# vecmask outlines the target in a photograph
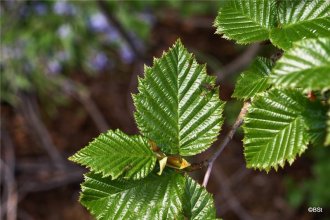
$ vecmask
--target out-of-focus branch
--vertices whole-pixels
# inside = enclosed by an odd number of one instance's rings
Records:
[[[1,127],[1,133],[0,138],[1,136],[2,145],[0,149],[1,155],[3,159],[12,172],[14,172],[15,168],[15,161],[16,163],[15,155],[15,151],[13,142],[8,131],[5,126],[6,126],[6,122],[5,118],[1,118],[2,121],[0,125]]]
[[[109,126],[105,118],[94,101],[92,100],[88,91],[80,86],[76,83],[68,79],[61,79],[58,83],[61,85],[65,93],[66,93],[70,96],[76,99],[83,105],[87,112],[93,120],[95,124],[100,132],[104,132],[108,130]]]
[[[41,119],[40,117],[40,113],[38,107],[34,98],[30,96],[25,94],[21,94],[20,97],[21,102],[19,108],[24,117],[27,121],[31,127],[30,131],[32,132],[33,131],[37,139],[48,154],[51,159],[56,167],[59,168],[64,168],[66,165],[66,163],[54,144],[48,131]]]
[[[230,177],[229,181],[231,182],[231,186],[235,185],[235,184],[240,182],[244,177],[252,172],[251,169],[247,169],[245,165],[246,164],[242,165],[240,169],[239,169],[232,175]]]
[[[244,208],[231,190],[230,188],[231,184],[227,177],[219,167],[214,173],[215,181],[219,184],[221,188],[221,192],[225,199],[227,199],[230,209],[242,220],[251,220],[253,219],[247,212]]]
[[[28,193],[44,191],[46,191],[63,186],[73,183],[81,182],[83,179],[83,175],[86,171],[82,169],[73,169],[63,172],[59,173],[54,173],[51,178],[47,179],[44,181],[30,181],[26,183],[20,188],[19,189],[20,196],[20,200]]]
[[[146,59],[145,60],[145,55],[142,53],[140,51],[131,35],[126,30],[120,22],[112,12],[114,10],[112,10],[107,2],[103,0],[98,0],[97,2],[99,7],[102,12],[106,17],[107,18],[109,23],[110,23],[117,29],[121,36],[126,42],[132,51],[138,59],[144,62]]]
[[[82,182],[83,178],[83,173],[87,172],[85,169],[73,164],[68,164],[65,170],[61,169],[54,169],[50,161],[45,157],[40,157],[37,159],[22,159],[18,161],[16,165],[16,169],[17,173],[20,173],[18,184],[18,201],[23,200],[27,194],[32,193],[51,190],[57,188],[68,185],[69,184]]]
[[[6,200],[0,205],[6,208],[2,210],[1,215],[1,220],[4,214],[6,214],[7,220],[16,220],[17,214],[17,206],[18,196],[16,188],[16,183],[14,175],[14,171],[1,159],[0,160],[0,164],[1,168],[0,169],[2,174],[4,178],[2,179],[3,189],[6,194],[3,198]]]
[[[241,125],[243,123],[243,119],[247,112],[248,107],[250,106],[250,102],[245,102],[234,124],[229,132],[223,140],[221,144],[219,145],[218,149],[215,153],[209,160],[209,164],[206,172],[204,178],[203,182],[203,186],[206,187],[210,177],[211,171],[215,161],[219,156],[230,141],[233,137],[236,131]]]
[[[1,141],[2,141],[0,149],[1,154],[2,158],[0,159],[1,165],[1,176],[5,178],[0,178],[3,188],[2,188],[4,193],[2,195],[4,199],[3,204],[0,206],[4,207],[1,213],[0,218],[2,219],[3,215],[7,215],[7,220],[16,220],[17,212],[18,195],[17,195],[15,175],[15,156],[14,145],[10,136],[5,126],[6,120],[2,118],[1,129]]]
[[[260,49],[260,45],[259,43],[255,43],[255,44],[250,45],[240,56],[235,59],[230,63],[225,66],[219,71],[216,73],[215,74],[217,77],[217,84],[218,84],[224,79],[230,75],[238,72],[242,70],[251,63],[251,62],[259,50]]]

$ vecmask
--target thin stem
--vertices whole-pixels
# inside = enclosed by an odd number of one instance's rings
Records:
[[[215,161],[219,156],[230,141],[233,137],[237,129],[242,125],[244,116],[246,115],[248,107],[250,106],[250,102],[245,102],[234,124],[229,132],[223,140],[221,144],[219,145],[218,149],[212,157],[210,158],[207,170],[204,177],[203,184],[201,184],[205,187],[206,187],[210,177],[211,171]]]

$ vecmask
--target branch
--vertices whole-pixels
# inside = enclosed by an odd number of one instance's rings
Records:
[[[73,183],[77,183],[83,181],[83,175],[86,171],[82,169],[71,169],[67,171],[59,173],[53,173],[51,177],[45,180],[39,180],[26,182],[19,190],[20,196],[20,200],[21,200],[27,195],[25,194],[51,190],[55,188],[57,188],[68,185]]]
[[[20,96],[21,103],[19,108],[24,117],[30,126],[31,127],[30,132],[35,134],[35,136],[40,143],[41,147],[43,147],[53,162],[56,167],[61,168],[66,168],[66,162],[54,144],[52,140],[51,136],[46,127],[42,121],[38,107],[35,98],[28,95],[22,93]]]
[[[126,42],[130,48],[137,58],[144,61],[146,60],[144,54],[140,52],[138,48],[130,34],[127,32],[123,26],[118,20],[111,12],[112,10],[107,2],[103,0],[98,0],[97,3],[99,7],[102,12],[106,17],[109,23],[111,23],[118,31],[121,36]]]
[[[230,183],[230,179],[228,179],[221,169],[217,169],[215,173],[215,179],[220,185],[221,189],[224,199],[227,199],[228,204],[231,209],[239,218],[240,219],[246,220],[250,220],[254,219],[250,215],[244,208],[241,204],[239,200],[237,199],[235,195],[232,191],[230,187],[232,184]]]
[[[238,57],[230,63],[222,68],[222,70],[221,70],[214,74],[217,76],[217,84],[230,75],[240,71],[250,64],[250,63],[260,49],[260,44],[256,43],[257,44],[253,44],[246,49],[243,54]]]
[[[240,127],[243,122],[243,119],[247,112],[248,107],[250,106],[250,102],[245,102],[234,124],[229,132],[223,140],[223,142],[219,145],[218,149],[212,157],[210,158],[207,170],[205,174],[203,182],[203,186],[206,187],[209,180],[210,174],[215,161],[219,156],[230,141],[238,128],[239,127]]]
[[[62,78],[58,78],[58,83],[62,88],[65,93],[79,101],[83,106],[94,122],[96,126],[100,132],[104,132],[108,130],[110,126],[108,124],[104,116],[94,101],[91,97],[90,93],[82,86],[79,84],[69,79]]]
[[[5,201],[1,206],[6,208],[4,208],[4,209],[0,216],[2,219],[3,215],[2,217],[1,215],[7,214],[7,220],[15,220],[17,215],[17,210],[18,196],[16,188],[16,182],[13,171],[1,158],[0,160],[0,169],[3,176],[3,189],[6,193],[7,191]]]

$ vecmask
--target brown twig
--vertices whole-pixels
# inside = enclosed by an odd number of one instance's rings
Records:
[[[230,141],[235,133],[238,127],[240,127],[243,122],[243,119],[247,112],[248,107],[250,106],[250,102],[245,102],[234,124],[229,132],[223,140],[221,144],[219,145],[218,149],[215,153],[210,159],[209,161],[207,170],[205,174],[203,182],[203,186],[206,187],[209,180],[211,171],[215,161],[219,156]]]
[[[215,74],[217,77],[217,84],[218,84],[224,79],[230,75],[236,73],[240,71],[250,64],[250,63],[255,56],[258,52],[260,48],[260,44],[256,43],[248,47],[244,52],[244,53],[235,59],[230,63],[225,66],[219,71],[216,73]]]

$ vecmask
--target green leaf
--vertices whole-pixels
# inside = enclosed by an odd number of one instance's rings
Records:
[[[244,154],[247,162],[247,166],[250,167],[268,170],[273,166],[276,170],[279,164],[282,168],[287,160],[290,164],[294,161],[295,157],[305,151],[310,137],[306,131],[306,124],[302,115],[307,105],[307,100],[301,92],[296,90],[282,90],[274,89],[261,96],[257,96],[253,101],[244,120],[245,122],[243,127],[245,135],[243,142],[244,142]]]
[[[328,146],[330,145],[330,107],[327,113],[327,123],[326,121],[327,125],[326,136],[325,140],[325,144],[323,145]]]
[[[269,74],[273,65],[272,61],[268,59],[260,57],[257,57],[256,59],[248,69],[241,74],[237,81],[233,95],[233,97],[239,98],[245,100],[251,98],[257,94],[264,91],[271,86],[268,82],[269,78]]]
[[[201,186],[192,179],[189,177],[187,177],[186,182],[186,184],[183,210],[184,212],[185,217],[191,220],[195,220],[200,219],[200,220],[209,219],[216,219],[216,213],[212,196],[211,194],[207,192],[205,188]]]
[[[173,171],[168,170],[164,170],[163,174],[159,176],[153,173],[143,179],[134,181],[121,179],[113,180],[109,177],[103,178],[101,175],[92,173],[85,175],[85,181],[82,185],[82,190],[80,198],[80,202],[98,219],[151,219],[155,220],[162,219],[184,219],[188,218],[192,220],[203,219],[215,219],[215,209],[212,197],[206,190],[190,178]]]
[[[181,199],[185,189],[185,178],[181,175],[175,172],[170,172],[166,173],[165,172],[160,176],[153,173],[143,179],[134,181],[130,180],[124,180],[120,179],[116,180],[111,180],[111,178],[102,178],[102,175],[91,173],[85,175],[85,181],[82,185],[82,189],[80,201],[97,219],[102,219],[106,220],[115,219],[176,219],[181,216],[182,204],[182,200]]]
[[[299,87],[305,90],[315,90],[330,89],[330,38],[321,38],[319,39],[313,39],[303,40],[299,42],[295,43],[295,46],[285,53],[283,57],[277,62],[271,74],[271,79],[275,85],[282,87],[288,88],[292,88]]]
[[[235,40],[240,44],[245,44],[269,39],[269,35],[272,28],[275,27],[276,17],[275,0],[261,0],[257,1],[235,0],[227,1],[227,3],[224,7],[220,8],[219,13],[215,21],[216,33],[223,34],[224,38]]]
[[[306,107],[304,112],[303,113],[304,118],[307,126],[307,131],[312,144],[315,145],[320,145],[320,146],[324,145],[326,138],[327,126],[326,122],[327,118],[327,108],[318,100],[314,100],[316,101],[310,101]]]
[[[223,107],[224,103],[219,99],[219,88],[214,86],[215,82],[215,78],[207,75],[205,65],[199,65],[188,51],[183,47],[182,43],[178,40],[171,49],[167,52],[159,59],[155,59],[152,67],[145,67],[145,79],[139,79],[139,83],[138,87],[139,93],[133,96],[134,102],[136,108],[135,117],[139,129],[144,136],[153,141],[161,148],[163,152],[171,154],[179,154],[185,156],[194,155],[207,149],[216,139],[218,135],[223,121],[222,116]]]
[[[292,43],[303,39],[323,37],[330,36],[330,1],[324,0],[312,0],[307,1],[281,1],[279,5],[278,15],[279,23],[279,28],[272,29],[270,37],[273,44],[277,46],[286,50],[292,47]]]
[[[115,179],[122,175],[125,178],[140,179],[146,177],[154,168],[157,158],[151,149],[147,139],[137,135],[135,136],[129,136],[119,130],[113,131],[110,130],[106,133],[99,136],[86,147],[81,150],[71,157],[69,159],[73,161],[89,168],[95,173],[102,173],[103,178],[111,175],[113,179]]]

